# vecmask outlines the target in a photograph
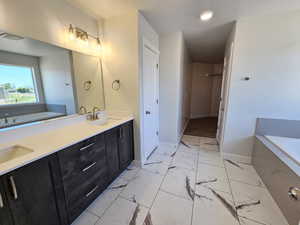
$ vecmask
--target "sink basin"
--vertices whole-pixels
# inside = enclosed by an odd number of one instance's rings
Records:
[[[19,145],[15,145],[7,148],[0,149],[0,164],[8,161],[13,160],[17,158],[33,152],[33,150],[27,148]]]
[[[98,120],[88,121],[89,124],[96,125],[103,125],[107,123],[109,121],[106,119],[96,119]]]

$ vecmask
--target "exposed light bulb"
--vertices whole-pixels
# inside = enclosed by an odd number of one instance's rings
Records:
[[[75,30],[71,24],[70,23],[69,30],[69,39],[71,40],[75,40],[76,38]]]
[[[208,20],[212,19],[213,15],[214,15],[213,11],[209,10],[206,10],[208,11],[203,11],[205,12],[201,13],[200,18],[202,21],[210,21]]]
[[[99,37],[95,40],[97,41],[96,47],[97,51],[101,51],[102,49],[100,38]]]

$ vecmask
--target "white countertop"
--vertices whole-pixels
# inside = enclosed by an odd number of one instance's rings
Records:
[[[60,126],[57,128],[50,129],[37,134],[33,132],[35,134],[28,136],[8,142],[0,143],[0,150],[11,146],[18,145],[34,150],[34,152],[30,153],[4,163],[0,164],[0,175],[2,175],[37,160],[70,146],[86,139],[94,136],[101,133],[118,126],[129,121],[133,120],[133,116],[123,116],[116,120],[112,119],[108,119],[107,123],[103,125],[95,125],[83,119],[75,119],[74,123],[69,123],[64,126]]]
[[[291,159],[300,166],[300,139],[296,138],[282,137],[274,136],[270,136],[266,135],[265,137],[271,142],[279,148]]]

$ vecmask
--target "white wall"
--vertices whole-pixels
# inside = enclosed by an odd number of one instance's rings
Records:
[[[198,118],[212,116],[216,116],[218,115],[220,95],[221,94],[222,76],[204,76],[207,74],[220,73],[221,75],[223,64],[193,63],[192,66],[192,79],[191,114],[191,118]]]
[[[185,89],[189,88],[190,81],[188,77],[189,75],[188,68],[190,63],[189,60],[188,52],[185,46],[182,32],[175,32],[160,36],[160,73],[159,86],[160,94],[159,92],[160,100],[160,141],[174,144],[178,144],[180,137],[188,116],[184,113],[188,112],[187,108],[189,108],[189,94],[186,95]]]
[[[237,21],[233,64],[230,82],[229,102],[225,130],[223,153],[236,154],[246,157],[250,157],[252,152],[256,118],[260,117],[292,119],[300,120],[300,94],[299,90],[300,78],[299,74],[300,70],[299,66],[300,50],[300,32],[299,28],[300,14],[300,10],[283,14],[273,15]],[[246,76],[250,76],[252,80],[246,81],[241,79]]]
[[[120,111],[132,114],[135,118],[134,123],[135,154],[136,160],[141,160],[140,147],[140,137],[139,104],[138,106],[139,98],[138,56],[138,14],[135,12],[130,12],[120,16],[109,18],[104,21],[104,32],[105,36],[104,43],[104,54],[103,69],[105,92],[106,111]],[[120,80],[121,87],[118,91],[113,90],[111,87],[114,80]]]
[[[130,12],[118,17],[114,17],[104,20],[105,47],[104,54],[104,61],[103,65],[104,73],[105,95],[106,107],[108,111],[121,111],[128,112],[134,115],[135,119],[134,127],[135,125],[135,156],[137,161],[143,162],[145,160],[142,153],[142,131],[140,113],[142,108],[140,95],[141,97],[142,55],[142,41],[143,37],[147,38],[153,45],[158,48],[159,40],[158,35],[151,26],[139,12],[135,11],[134,12]],[[121,87],[119,91],[112,90],[111,85],[114,80],[120,80],[121,83]]]
[[[40,57],[40,67],[43,86],[45,98],[45,104],[59,104],[66,105],[66,110],[68,115],[76,113],[76,110],[74,97],[72,79],[72,75],[70,57],[70,51],[62,49],[54,54],[51,54]]]
[[[101,110],[104,110],[104,99],[102,75],[101,62],[99,57],[83,54],[73,51],[72,54],[73,64],[73,68],[74,78],[73,76],[74,84],[74,93],[77,98],[77,109],[79,113],[80,107],[83,106],[87,109],[88,112],[92,112],[94,107],[96,107]],[[89,90],[85,90],[84,83],[87,81],[91,81],[91,85]]]
[[[182,37],[181,41],[180,52],[180,71],[179,92],[179,101],[178,108],[179,116],[178,114],[179,119],[178,121],[177,136],[177,140],[178,142],[181,138],[185,129],[190,118],[190,112],[192,84],[191,62],[191,58],[189,54],[189,52],[185,43],[184,39]]]
[[[59,0],[28,0],[24,1],[14,0],[1,0],[0,7],[0,30],[43,41],[54,44],[59,46],[89,53],[91,49],[79,46],[77,42],[71,42],[66,35],[66,31],[70,23],[81,28],[94,35],[98,34],[98,22],[90,16],[84,13],[80,10],[72,6],[65,1]]]

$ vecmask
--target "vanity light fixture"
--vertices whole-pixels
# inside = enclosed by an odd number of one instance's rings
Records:
[[[97,48],[96,46],[97,50],[101,51],[102,47],[101,41],[99,37],[96,38],[97,44]]]
[[[96,37],[88,33],[80,28],[76,27],[71,24],[69,26],[69,36],[70,40],[77,40],[84,45],[88,45],[89,43],[89,38],[95,39],[95,40],[97,44],[97,49],[101,50],[101,42],[99,37]]]
[[[200,14],[200,19],[203,21],[208,21],[212,19],[214,14],[213,11],[209,10],[205,11],[204,12]]]

